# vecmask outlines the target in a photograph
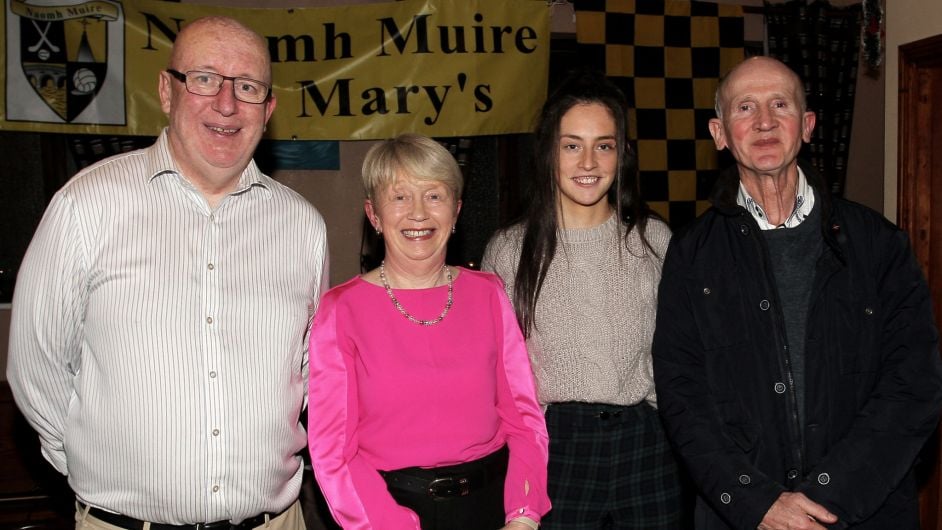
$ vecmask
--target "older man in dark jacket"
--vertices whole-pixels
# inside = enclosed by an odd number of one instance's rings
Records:
[[[942,373],[929,291],[904,234],[877,213],[848,201],[830,198],[819,176],[796,160],[802,141],[809,142],[815,115],[806,110],[801,80],[781,62],[762,57],[749,59],[730,72],[717,90],[717,117],[709,125],[718,149],[729,148],[738,165],[719,180],[710,210],[672,239],[664,265],[653,353],[659,407],[670,436],[698,490],[696,525],[697,529],[918,529],[917,491],[912,469],[915,457],[937,424],[942,400]]]

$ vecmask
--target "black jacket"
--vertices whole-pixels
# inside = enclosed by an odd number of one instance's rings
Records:
[[[823,250],[812,281],[805,345],[805,422],[799,426],[784,324],[765,240],[751,215],[735,203],[739,179],[736,170],[726,173],[717,185],[712,208],[672,239],[664,264],[653,350],[658,406],[674,447],[687,466],[698,490],[697,529],[754,529],[782,491],[800,491],[841,518],[835,528],[918,529],[916,488],[912,470],[913,460],[937,424],[942,403],[942,373],[928,287],[903,232],[874,211],[848,201],[828,198],[817,174],[801,166],[815,191],[815,208],[822,207]]]

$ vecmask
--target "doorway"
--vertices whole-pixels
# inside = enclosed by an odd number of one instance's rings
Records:
[[[942,328],[942,224],[942,206],[932,207],[942,204],[942,104],[942,34],[899,47],[899,73],[898,225],[910,235],[915,255],[927,277],[933,301],[937,327]],[[920,516],[922,528],[926,530],[942,530],[942,494],[940,468],[942,449],[942,439],[938,429],[923,450],[920,470],[922,477],[920,492]]]

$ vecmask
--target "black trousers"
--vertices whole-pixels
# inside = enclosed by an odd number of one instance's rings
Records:
[[[505,447],[476,461],[430,469],[410,468],[383,473],[390,493],[397,503],[414,511],[419,516],[422,530],[496,530],[503,527],[505,518],[503,494],[509,450]],[[417,491],[413,488],[399,488],[392,479],[396,475],[433,481],[438,478],[471,476],[479,478],[467,494],[443,497],[433,497],[426,491]]]

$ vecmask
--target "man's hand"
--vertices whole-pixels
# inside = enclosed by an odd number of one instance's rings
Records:
[[[812,501],[802,493],[783,492],[770,508],[759,525],[757,530],[823,530],[827,528],[818,523],[832,524],[837,522],[838,518],[821,505]]]

